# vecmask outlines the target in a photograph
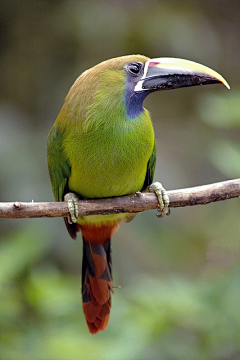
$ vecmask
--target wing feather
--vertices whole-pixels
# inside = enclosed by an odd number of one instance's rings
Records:
[[[142,191],[146,189],[147,187],[153,183],[153,179],[155,170],[156,158],[156,144],[154,140],[154,145],[152,154],[151,155],[147,165],[147,169],[144,183],[143,188],[140,190]]]

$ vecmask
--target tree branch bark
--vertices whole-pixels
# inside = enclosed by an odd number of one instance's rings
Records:
[[[133,195],[110,198],[86,200],[79,200],[79,216],[102,214],[104,215],[108,214],[125,213],[136,213],[151,209],[158,209],[158,204],[157,199],[154,193],[137,193]],[[233,180],[206,185],[190,188],[175,190],[167,192],[170,200],[169,208],[208,204],[208,203],[225,200],[232,198],[240,197],[240,179]],[[40,202],[36,203],[32,202],[29,203],[16,201],[17,202],[4,202],[0,203],[0,218],[25,218],[48,217],[66,217],[68,214],[67,202]]]

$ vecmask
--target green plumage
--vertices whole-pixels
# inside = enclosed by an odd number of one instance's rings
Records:
[[[130,194],[140,191],[152,182],[155,164],[155,148],[154,133],[149,113],[146,109],[136,118],[130,119],[127,113],[125,102],[126,73],[123,69],[124,65],[133,61],[147,62],[148,58],[141,56],[126,56],[104,62],[85,72],[78,78],[68,93],[63,107],[48,137],[48,156],[49,170],[55,199],[60,202],[67,191],[75,192],[80,198],[97,198],[118,196]],[[98,217],[96,221],[114,220],[114,217],[119,218],[118,214],[105,217]],[[84,222],[93,221],[93,217],[84,218]],[[82,224],[83,220],[79,218],[78,222]]]
[[[90,333],[94,334],[106,328],[109,320],[111,304],[111,294],[113,287],[111,260],[111,237],[117,229],[120,222],[132,219],[135,215],[122,213],[118,214],[88,216],[80,217],[76,212],[78,197],[88,199],[110,197],[132,194],[146,188],[151,184],[151,190],[155,192],[158,197],[161,216],[168,213],[168,206],[169,200],[160,183],[152,184],[155,166],[156,149],[153,129],[149,113],[142,105],[145,97],[154,91],[160,90],[175,89],[181,87],[215,83],[222,83],[229,87],[226,81],[216,72],[202,65],[181,59],[167,58],[161,58],[149,59],[143,56],[137,55],[112,59],[99,64],[83,73],[75,82],[69,92],[62,109],[48,137],[48,158],[49,170],[54,194],[56,201],[62,201],[65,194],[70,192],[67,197],[70,218],[65,220],[66,226],[72,238],[76,238],[77,231],[81,231],[83,238],[82,291],[83,309]]]

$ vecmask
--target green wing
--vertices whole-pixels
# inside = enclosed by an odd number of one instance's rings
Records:
[[[64,194],[67,192],[67,183],[71,173],[71,169],[67,160],[64,155],[62,148],[63,136],[61,132],[55,127],[53,127],[48,136],[47,148],[48,156],[48,165],[51,182],[54,195],[56,201],[63,201]]]
[[[152,184],[155,170],[156,158],[156,143],[154,139],[154,144],[153,151],[148,162],[147,166],[147,170],[145,179],[143,187],[141,191],[145,190],[148,186]]]
[[[64,196],[68,191],[68,180],[71,173],[71,169],[62,149],[63,135],[61,131],[55,127],[53,127],[49,134],[47,143],[48,161],[49,172],[53,191],[54,195],[56,201],[64,201]],[[77,224],[73,223],[74,224],[69,224],[67,218],[64,218],[65,224],[70,235],[74,239],[76,239],[77,228]]]

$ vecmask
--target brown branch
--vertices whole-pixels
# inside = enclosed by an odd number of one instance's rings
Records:
[[[196,187],[170,191],[167,192],[170,200],[169,208],[177,207],[181,207],[204,204],[225,200],[232,198],[240,197],[240,179],[233,180],[227,181]],[[112,198],[85,200],[79,200],[79,216],[102,214],[112,214],[128,212],[133,213],[141,212],[145,210],[154,209],[158,208],[158,203],[155,194],[151,193],[139,193],[132,195]],[[67,202],[42,202],[36,203],[32,202],[28,203],[16,201],[11,203],[0,203],[0,218],[24,218],[47,217],[66,217],[68,214]]]

